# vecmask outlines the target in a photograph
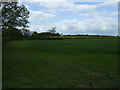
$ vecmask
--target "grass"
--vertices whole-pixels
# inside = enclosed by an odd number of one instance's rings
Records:
[[[64,40],[42,40],[14,41],[7,43],[3,45],[3,88],[118,88],[118,40],[116,39],[72,39],[70,40],[68,39]]]

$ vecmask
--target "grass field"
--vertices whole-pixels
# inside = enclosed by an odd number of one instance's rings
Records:
[[[118,87],[118,40],[116,39],[70,39],[72,40],[67,39],[65,40],[38,40],[14,41],[7,43],[3,45],[3,88],[55,88],[114,88]]]

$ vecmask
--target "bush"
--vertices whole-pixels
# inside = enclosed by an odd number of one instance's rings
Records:
[[[10,37],[3,37],[2,39],[2,43],[6,43],[10,41]]]

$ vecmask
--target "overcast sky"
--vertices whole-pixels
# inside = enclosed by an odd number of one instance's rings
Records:
[[[109,1],[103,2],[82,2],[84,1],[79,2],[78,0],[69,1],[71,0],[59,0],[48,2],[48,0],[39,0],[39,2],[38,2],[35,0],[26,0],[29,2],[22,2],[22,0],[20,0],[20,4],[24,4],[30,11],[30,16],[29,21],[30,21],[29,25],[30,27],[30,31],[44,32],[52,28],[53,27],[57,27],[56,30],[58,32],[64,34],[90,34],[109,35],[117,35],[118,33],[118,2]]]

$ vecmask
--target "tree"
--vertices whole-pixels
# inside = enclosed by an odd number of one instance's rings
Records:
[[[50,31],[48,32],[55,34],[56,33],[56,29],[55,31],[56,27],[52,27],[52,29],[47,31]]]
[[[33,37],[38,35],[39,34],[35,31],[35,33],[34,31],[32,35]]]
[[[24,29],[21,30],[22,34],[26,37],[29,37],[30,35],[30,31],[29,30],[24,28]]]
[[[34,33],[33,31],[32,38],[33,39],[38,39],[39,35],[36,31]]]
[[[12,2],[9,0],[7,1],[9,2],[2,2],[0,3],[0,7],[2,11],[2,23],[1,26],[3,31],[4,29],[4,32],[3,36],[7,36],[5,35],[4,34],[7,34],[9,38],[10,37],[12,36],[6,33],[9,33],[5,31],[9,30],[9,32],[12,32],[14,30],[26,30],[26,28],[28,28],[27,22],[28,23],[29,23],[28,20],[29,16],[29,12],[25,6],[24,5],[20,6],[18,6],[18,2],[16,1],[17,2]]]

